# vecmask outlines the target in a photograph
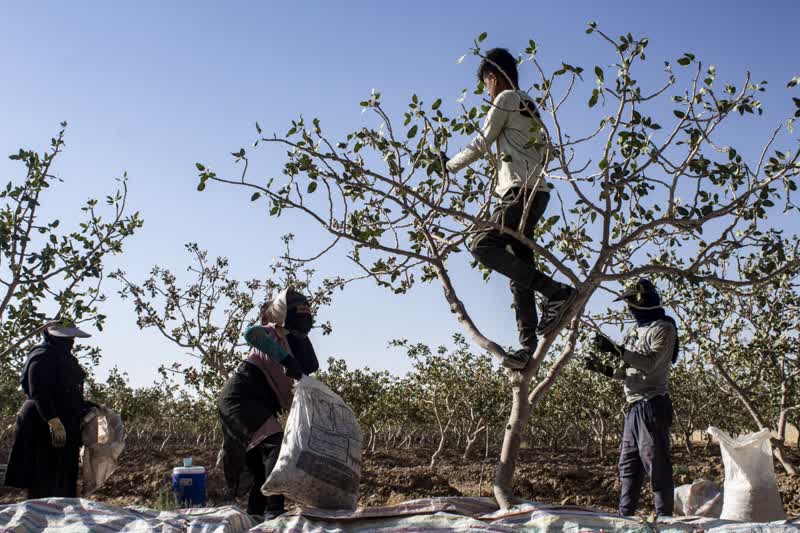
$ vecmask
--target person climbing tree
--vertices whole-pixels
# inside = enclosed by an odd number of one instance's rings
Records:
[[[14,487],[27,489],[28,499],[52,497],[76,497],[79,471],[79,453],[81,445],[81,420],[94,404],[83,399],[83,387],[86,374],[72,353],[75,337],[86,338],[91,335],[76,327],[74,323],[54,321],[43,327],[44,342],[31,350],[23,368],[20,382],[27,399],[17,414],[15,438],[8,463],[5,484]]]
[[[316,371],[319,366],[315,352],[308,335],[313,325],[313,317],[308,299],[291,287],[279,293],[278,297],[262,306],[259,315],[260,323],[245,330],[245,340],[253,349],[226,382],[217,401],[224,435],[223,462],[227,484],[236,491],[240,472],[246,467],[253,476],[253,484],[250,490],[247,509],[248,513],[268,520],[285,513],[285,504],[283,495],[264,496],[260,490],[278,460],[283,433],[275,415],[290,409],[293,381]]]
[[[676,321],[666,314],[654,284],[648,279],[642,278],[633,286],[625,290],[617,300],[625,300],[636,324],[626,332],[623,342],[620,346],[599,332],[595,338],[595,347],[599,351],[620,359],[623,364],[618,368],[607,365],[594,355],[586,358],[586,368],[607,376],[624,380],[624,389],[627,402],[619,463],[619,474],[622,486],[619,507],[619,515],[632,516],[637,508],[645,473],[650,477],[654,495],[655,511],[658,516],[671,516],[673,512],[673,485],[670,449],[670,429],[674,418],[668,383],[671,367],[677,361],[679,350]]]
[[[448,172],[457,172],[489,152],[493,143],[497,143],[495,194],[502,199],[491,216],[491,222],[520,233],[531,240],[534,236],[534,228],[543,215],[549,202],[551,186],[544,180],[545,166],[552,155],[546,145],[543,123],[533,101],[518,86],[518,72],[515,58],[506,49],[496,48],[488,51],[480,63],[477,75],[488,91],[492,104],[482,129],[466,147],[451,159],[442,154],[444,164]],[[557,326],[576,294],[574,288],[558,282],[536,268],[532,249],[515,237],[496,228],[479,233],[470,244],[470,251],[481,264],[509,278],[522,348],[504,358],[503,366],[519,371],[526,366],[537,344],[537,334],[547,335]],[[543,296],[542,321],[538,320],[535,297],[536,291]]]

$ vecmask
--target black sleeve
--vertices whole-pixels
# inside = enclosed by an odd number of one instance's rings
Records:
[[[28,371],[30,398],[34,401],[36,409],[46,422],[57,416],[53,393],[55,389],[56,382],[55,367],[49,357],[38,357],[31,361]]]
[[[305,374],[311,374],[319,369],[319,363],[313,345],[308,337],[298,337],[290,333],[287,338],[293,355],[298,361],[302,367]]]

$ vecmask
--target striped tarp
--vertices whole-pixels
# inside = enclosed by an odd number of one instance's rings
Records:
[[[161,511],[137,507],[117,507],[82,499],[66,499],[52,498],[0,506],[0,531],[26,532],[57,531],[106,533],[111,531],[146,532],[154,531],[168,533],[183,531],[202,533],[274,532],[283,533],[320,532],[442,532],[446,531],[507,533],[519,531],[540,532],[586,532],[741,533],[750,532],[777,533],[800,532],[797,521],[783,521],[764,524],[735,522],[709,518],[679,517],[654,523],[573,506],[557,506],[527,502],[508,510],[499,510],[493,500],[486,498],[438,498],[415,500],[396,505],[366,508],[353,511],[333,511],[309,508],[292,512],[269,522],[258,524],[248,515],[234,507]]]
[[[137,507],[118,507],[84,499],[70,498],[50,498],[48,499],[30,500],[16,504],[0,506],[0,531],[22,533],[46,531],[83,532],[101,533],[122,531],[131,532],[150,532],[235,533],[247,531],[257,523],[249,515],[231,506],[208,509],[189,509],[177,511],[161,511]]]
[[[530,502],[523,503],[509,510],[499,510],[493,500],[486,498],[438,498],[409,501],[398,505],[363,509],[352,512],[308,509],[288,514],[257,526],[250,531],[288,533],[298,533],[323,531],[364,533],[369,532],[442,532],[446,531],[507,533],[520,531],[537,532],[613,532],[640,533],[663,532],[667,533],[690,532],[721,533],[757,532],[772,533],[800,532],[800,527],[789,521],[759,524],[726,521],[717,519],[683,517],[651,523],[641,519],[619,516],[595,510],[571,506],[556,506]]]

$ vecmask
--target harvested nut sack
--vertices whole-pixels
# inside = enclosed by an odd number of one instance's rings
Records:
[[[732,520],[754,522],[768,522],[786,519],[775,476],[770,439],[770,433],[768,429],[734,438],[724,431],[714,427],[709,427],[707,432],[719,441],[725,474],[723,503],[720,517],[724,520]]]
[[[82,428],[82,441],[83,445],[81,456],[83,483],[83,497],[87,497],[102,487],[116,469],[119,456],[125,448],[124,435],[124,426],[119,414],[104,406],[92,408],[84,417]]]
[[[362,434],[352,409],[336,394],[320,381],[304,375],[296,384],[279,457],[276,465],[261,489],[264,495],[284,494],[287,498],[306,505],[329,509],[355,509],[358,500],[361,471],[361,456]]]

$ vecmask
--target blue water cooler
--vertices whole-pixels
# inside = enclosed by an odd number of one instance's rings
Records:
[[[191,466],[191,459],[183,461],[185,466],[181,467],[174,467],[172,474],[172,485],[177,504],[182,507],[201,507],[205,505],[206,495],[205,485],[206,477],[205,467]]]

